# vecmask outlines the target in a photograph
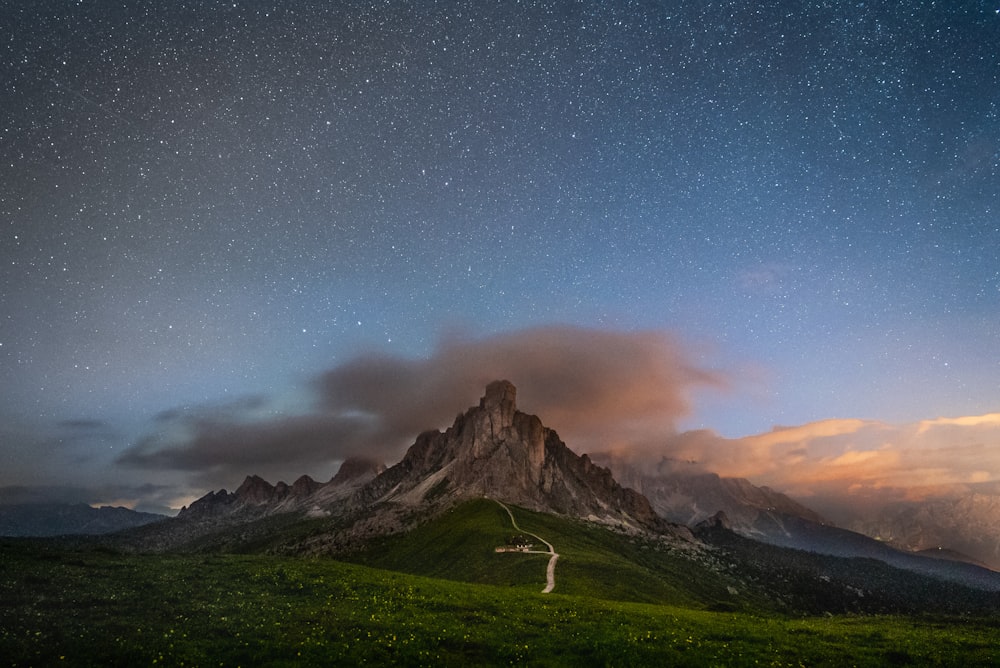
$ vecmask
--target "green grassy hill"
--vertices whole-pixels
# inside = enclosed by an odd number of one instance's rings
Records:
[[[789,614],[852,613],[870,614],[917,613],[930,610],[948,614],[997,614],[1000,610],[1000,592],[987,592],[892,567],[874,559],[835,557],[758,543],[723,530],[698,534],[705,544],[630,535],[588,522],[511,507],[522,531],[538,534],[554,545],[560,556],[556,569],[556,593],[624,601],[674,605],[718,611],[768,611]],[[466,582],[520,587],[538,592],[545,584],[546,554],[495,553],[495,547],[508,541],[514,532],[505,509],[493,500],[468,501],[402,535],[379,539],[363,551],[339,556],[345,560],[391,570]]]
[[[479,585],[371,568],[326,559],[243,555],[123,555],[104,550],[68,550],[28,541],[0,542],[0,665],[134,666],[139,665],[201,666],[406,665],[543,665],[550,666],[617,665],[995,665],[1000,658],[995,618],[966,619],[846,616],[796,618],[755,613],[713,612],[676,606],[611,601],[584,595],[540,594],[536,585]],[[579,547],[567,547],[567,554],[601,553],[583,538]]]
[[[929,610],[945,614],[991,615],[1000,611],[1000,593],[982,591],[892,567],[872,559],[836,557],[758,543],[723,529],[701,530],[695,543],[675,537],[634,536],[586,521],[511,507],[522,532],[538,534],[554,545],[560,557],[556,570],[556,593],[624,601],[676,605],[705,610],[778,612],[786,614],[855,613],[864,614],[914,614]],[[181,553],[220,554],[322,555],[384,569],[462,582],[497,585],[538,593],[545,584],[546,554],[496,553],[496,547],[507,544],[517,534],[505,509],[495,501],[480,499],[465,502],[415,525],[405,533],[374,538],[352,530],[350,522],[342,519],[306,519],[294,514],[270,516],[255,522],[229,526],[187,542]],[[63,545],[105,545],[136,550],[134,543],[75,540]],[[388,508],[407,525],[416,521],[411,508]]]
[[[760,608],[766,600],[738,591],[735,581],[707,567],[704,556],[665,542],[631,537],[590,523],[511,507],[522,531],[538,534],[551,543],[560,555],[556,568],[556,592],[615,600],[682,605],[691,607]],[[467,502],[403,535],[381,539],[362,552],[345,556],[348,560],[380,568],[459,581],[520,587],[527,591],[540,591],[545,584],[547,554],[495,553],[495,547],[503,545],[516,533],[506,512],[496,501],[482,499]]]
[[[699,532],[699,542],[631,535],[586,521],[530,511],[511,506],[522,532],[539,534],[554,545],[560,557],[556,570],[556,593],[721,611],[758,611],[791,614],[850,613],[872,614],[919,613],[928,609],[947,614],[993,614],[1000,610],[1000,593],[982,591],[891,567],[873,559],[835,557],[758,543],[724,530]],[[231,553],[297,556],[321,554],[372,567],[462,582],[512,587],[535,593],[545,585],[546,554],[496,553],[496,547],[507,544],[517,533],[503,507],[493,500],[479,499],[463,503],[417,525],[405,533],[378,538],[338,540],[349,527],[333,519],[303,519],[292,514],[269,517],[254,523],[230,527],[188,543],[182,552],[210,554]]]
[[[544,586],[547,556],[542,554],[496,553],[495,547],[504,546],[516,533],[505,510],[495,502],[483,499],[465,503],[403,535],[377,539],[362,552],[346,555],[346,559],[374,567],[458,581],[521,587],[526,591],[538,591]]]

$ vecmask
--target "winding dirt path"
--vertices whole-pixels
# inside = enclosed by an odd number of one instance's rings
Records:
[[[508,506],[496,499],[492,499],[502,507],[507,513],[515,530],[526,534],[536,538],[547,546],[548,551],[532,550],[525,553],[529,553],[549,554],[550,558],[547,565],[546,574],[547,584],[541,593],[550,593],[555,588],[555,565],[560,555],[555,552],[553,545],[540,536],[536,534],[522,530],[517,524],[512,512]]]

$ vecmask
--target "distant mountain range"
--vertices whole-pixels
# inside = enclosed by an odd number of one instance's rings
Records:
[[[963,558],[1000,571],[1000,482],[978,484],[918,501],[899,502],[858,511],[840,521],[843,526],[905,550],[924,553],[957,554]]]
[[[167,518],[163,515],[134,511],[126,508],[106,506],[95,508],[86,504],[32,503],[0,506],[0,536],[17,537],[47,537],[63,535],[96,535],[112,533],[141,526]]]
[[[911,528],[910,541],[886,539],[883,531],[852,531],[837,527],[814,511],[786,496],[767,487],[758,487],[742,478],[724,478],[712,473],[705,473],[670,460],[663,460],[655,467],[623,456],[603,455],[594,459],[606,463],[618,480],[644,494],[660,517],[694,527],[707,522],[720,521],[726,528],[746,537],[773,545],[841,557],[873,558],[899,568],[961,582],[971,586],[991,588],[996,586],[998,574],[986,571],[988,564],[968,555],[982,553],[981,544],[965,544],[955,539],[960,534],[953,523],[949,531],[917,532],[915,526],[942,526],[945,516],[957,523],[968,520],[972,514],[966,503],[949,504],[947,508],[960,507],[957,513],[938,512],[937,523],[914,521],[906,525],[905,514],[885,516],[883,526],[904,526],[895,535],[905,535],[905,527]],[[983,502],[972,507],[980,512],[981,524],[996,524],[1000,515],[989,515],[998,506]],[[961,550],[942,549],[950,537]],[[914,512],[927,512],[922,506],[904,509]]]
[[[784,517],[795,517],[819,524],[830,523],[812,510],[786,496],[767,487],[759,487],[742,478],[725,478],[713,473],[708,473],[665,458],[657,463],[622,455],[603,454],[593,456],[595,460],[609,468],[617,480],[646,496],[658,514],[669,521],[694,526],[712,517],[721,511],[725,513],[731,528],[747,536],[765,538],[774,534],[784,534]]]

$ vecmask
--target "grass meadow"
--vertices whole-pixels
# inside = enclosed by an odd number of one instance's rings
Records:
[[[545,556],[494,553],[496,537],[510,531],[488,505],[458,509],[453,525],[475,520],[485,528],[470,539],[476,558],[440,565],[433,549],[455,556],[471,549],[448,532],[439,533],[434,547],[434,527],[383,553],[385,563],[409,553],[419,569],[455,569],[476,580],[493,565],[486,584],[403,572],[325,558],[252,554],[134,555],[99,549],[67,549],[43,542],[0,541],[0,665],[25,666],[242,666],[365,665],[454,666],[487,665],[587,666],[594,665],[767,666],[1000,665],[1000,621],[986,617],[973,618],[851,615],[793,616],[757,609],[744,601],[739,611],[721,611],[696,600],[699,591],[667,586],[664,574],[648,593],[633,591],[644,572],[622,573],[616,590],[615,557],[606,555],[598,534],[570,533],[556,521],[524,513],[518,524],[553,541],[560,552],[556,593],[543,594]],[[707,600],[716,595],[712,584],[704,584]],[[662,573],[679,566],[668,561]]]

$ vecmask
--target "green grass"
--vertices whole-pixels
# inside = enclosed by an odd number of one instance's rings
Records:
[[[1000,661],[996,620],[917,619],[901,617],[832,617],[797,619],[749,613],[720,613],[675,606],[611,601],[582,595],[542,594],[527,587],[470,584],[375,569],[331,560],[251,555],[121,555],[106,551],[62,550],[28,542],[0,542],[0,665],[182,666],[295,665],[692,665],[989,665]]]
[[[654,541],[618,534],[590,523],[511,507],[521,529],[542,536],[552,544],[560,556],[556,569],[556,593],[639,602],[733,609],[758,609],[768,604],[763,599],[745,591],[730,592],[737,582],[709,569],[699,561]],[[545,571],[549,557],[544,554],[495,553],[495,549],[516,533],[505,510],[494,501],[482,499],[465,503],[404,535],[381,540],[363,552],[346,556],[350,561],[391,570],[461,581],[522,587],[527,591],[540,591],[545,585]]]
[[[729,587],[737,583],[720,573],[711,571],[699,560],[666,544],[647,539],[615,533],[587,522],[519,509],[513,509],[519,525],[528,531],[544,536],[561,555],[557,568],[557,589],[562,593],[620,600],[701,607],[757,607],[764,602],[729,592]]]
[[[457,581],[522,587],[527,591],[539,591],[545,586],[545,571],[549,556],[541,554],[496,553],[494,548],[504,545],[516,533],[505,510],[495,502],[482,499],[465,503],[403,535],[378,540],[362,552],[347,556],[348,560],[374,567]]]

